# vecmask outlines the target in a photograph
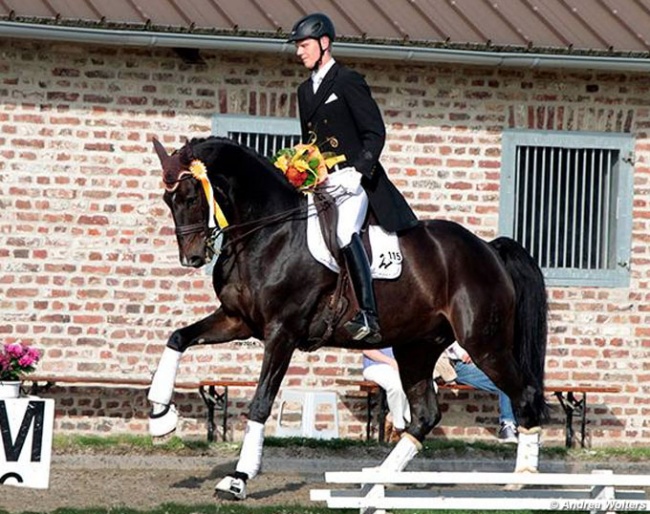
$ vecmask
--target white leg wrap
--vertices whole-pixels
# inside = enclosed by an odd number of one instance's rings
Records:
[[[541,427],[535,427],[526,429],[519,427],[519,434],[515,472],[526,472],[535,473],[538,471]]]
[[[238,463],[236,467],[236,471],[246,473],[249,479],[254,478],[259,472],[261,465],[264,436],[264,425],[260,423],[248,420],[247,426]]]
[[[175,381],[182,353],[167,347],[165,347],[158,366],[154,375],[148,395],[149,401],[160,404],[166,405],[170,404],[174,388]]]
[[[405,433],[382,464],[379,466],[379,470],[384,471],[392,471],[399,472],[403,471],[410,461],[412,460],[422,447],[421,443],[409,434]]]

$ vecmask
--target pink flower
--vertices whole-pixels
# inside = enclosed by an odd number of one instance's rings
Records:
[[[23,351],[23,346],[20,344],[9,344],[5,346],[5,350],[6,354],[10,356],[10,357],[19,358],[22,356],[24,349]]]
[[[23,345],[18,342],[13,344],[4,344],[0,349],[0,380],[20,380],[21,376],[27,373],[33,372],[37,363],[40,359],[41,355],[40,351],[34,348]]]

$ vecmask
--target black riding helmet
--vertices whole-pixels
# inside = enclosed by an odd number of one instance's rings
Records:
[[[288,42],[295,42],[310,38],[317,39],[323,36],[328,36],[332,42],[335,38],[335,29],[333,24],[329,17],[321,13],[315,13],[304,16],[294,26],[289,36]]]
[[[303,17],[295,24],[290,34],[288,42],[298,42],[307,39],[317,39],[320,50],[320,57],[312,70],[317,70],[321,64],[324,52],[320,39],[323,36],[328,36],[330,40],[330,47],[335,37],[335,29],[333,24],[329,17],[321,13],[314,13]]]

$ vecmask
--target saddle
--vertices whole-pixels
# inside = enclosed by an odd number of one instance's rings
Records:
[[[315,209],[316,216],[310,215],[308,223],[308,234],[309,248],[314,258],[339,275],[336,286],[325,307],[316,317],[310,330],[310,338],[304,350],[312,351],[327,344],[337,330],[357,312],[359,307],[347,269],[343,262],[341,251],[337,238],[336,231],[338,212],[334,198],[324,190],[316,190],[310,198],[309,209]],[[361,231],[362,242],[370,260],[373,278],[396,278],[400,275],[402,258],[397,243],[397,237],[386,233],[381,227],[377,226],[373,215],[370,210]],[[377,260],[373,258],[373,233],[377,234],[374,240],[392,238],[392,250],[386,251],[386,242]],[[315,244],[316,236],[321,236],[320,240]],[[314,226],[314,222],[318,222],[319,227]]]

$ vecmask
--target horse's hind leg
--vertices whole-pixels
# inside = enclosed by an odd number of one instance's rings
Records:
[[[527,384],[524,376],[517,365],[514,355],[508,341],[507,334],[500,338],[471,338],[465,341],[465,347],[477,366],[491,379],[494,384],[510,398],[519,427],[517,458],[515,472],[537,472],[538,462],[541,430],[539,426],[541,420],[536,407],[537,395],[544,392],[537,391],[534,385]]]
[[[437,396],[433,383],[433,370],[436,362],[445,346],[438,348],[432,346],[429,341],[417,341],[393,347],[394,354],[399,367],[401,381],[409,402],[411,414],[411,422],[404,435],[382,464],[381,468],[390,471],[402,471],[421,448],[421,444],[426,436],[440,420],[440,414],[437,400]]]
[[[171,402],[176,377],[181,358],[184,351],[197,344],[210,344],[217,343],[250,337],[251,333],[247,326],[240,320],[226,315],[221,309],[192,325],[174,331],[170,337],[164,350],[153,378],[148,397],[153,406],[149,421],[150,434],[155,438],[165,437],[175,430],[178,419],[178,415],[175,408]]]

